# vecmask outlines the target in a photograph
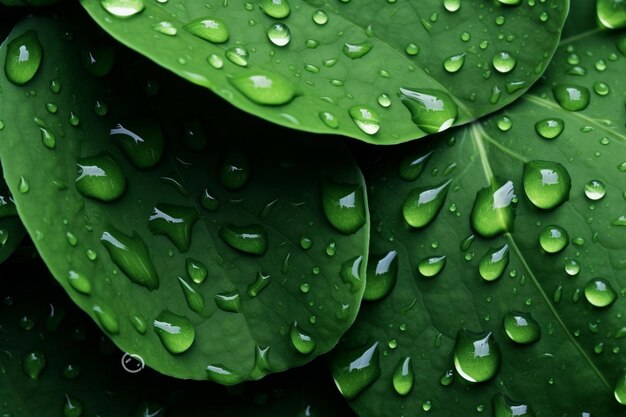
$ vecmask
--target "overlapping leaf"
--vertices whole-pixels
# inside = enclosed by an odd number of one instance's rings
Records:
[[[10,194],[4,180],[0,179],[0,263],[5,261],[14,251],[22,241],[26,233],[18,216],[12,196]]]
[[[377,144],[391,144],[418,138],[456,124],[462,124],[492,112],[515,100],[536,81],[548,64],[556,46],[569,4],[568,0],[528,1],[463,0],[379,1],[266,0],[251,2],[242,0],[197,2],[173,0],[159,2],[138,0],[83,0],[82,4],[94,19],[115,38],[191,82],[207,87],[239,108],[278,124],[313,132],[342,134]]]
[[[140,354],[149,366],[174,376],[232,384],[305,363],[330,349],[352,322],[358,310],[363,289],[359,276],[365,264],[369,225],[363,183],[358,169],[339,141],[318,140],[261,124],[229,109],[224,110],[206,92],[159,71],[99,39],[92,28],[79,29],[65,19],[29,18],[17,26],[1,49],[3,67],[8,60],[0,106],[6,125],[0,133],[0,150],[8,184],[13,191],[20,216],[52,273],[82,310],[86,310],[123,350]],[[29,61],[12,59],[26,49]]]
[[[362,417],[430,415],[434,417],[485,414],[497,417],[546,415],[557,416],[615,416],[624,414],[625,391],[626,305],[626,114],[624,108],[626,40],[623,34],[596,33],[565,41],[541,84],[498,115],[430,141],[392,149],[376,158],[374,171],[368,176],[373,231],[365,297],[373,301],[364,305],[354,327],[347,334],[334,359],[334,379]]]

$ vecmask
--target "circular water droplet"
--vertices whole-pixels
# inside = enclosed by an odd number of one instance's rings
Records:
[[[37,33],[33,30],[28,30],[27,32],[13,39],[8,43],[6,51],[5,69],[5,73],[8,80],[17,85],[23,85],[29,82],[35,75],[39,69],[43,56],[43,48],[37,37]]]
[[[541,329],[537,321],[532,317],[530,313],[516,312],[505,312],[503,323],[505,332],[512,341],[521,344],[528,344],[533,343],[539,340],[541,336]]]
[[[445,9],[449,12],[453,13],[459,10],[461,6],[461,0],[443,0],[443,4]]]
[[[231,62],[239,66],[245,67],[248,65],[249,53],[247,49],[240,46],[239,46],[228,49],[225,54],[227,59]]]
[[[277,19],[281,19],[285,18],[289,15],[291,10],[290,5],[288,0],[261,0],[259,4],[260,7],[266,15]]]
[[[224,64],[223,60],[219,56],[215,54],[211,54],[207,59],[207,61],[212,67],[216,69],[220,69],[222,68]]]
[[[78,172],[78,176],[75,182],[76,188],[83,196],[106,202],[114,201],[122,196],[126,189],[126,179],[121,168],[109,153],[102,153],[91,157],[82,158],[77,161]]]
[[[378,96],[377,101],[380,106],[384,108],[387,108],[391,106],[391,99],[389,95],[385,93],[383,93]]]
[[[563,109],[570,111],[580,111],[584,109],[589,105],[590,99],[590,95],[589,90],[584,86],[559,84],[553,87],[553,93],[556,100]]]
[[[594,201],[602,199],[606,194],[606,185],[602,181],[598,180],[591,180],[585,184],[584,192],[587,198]]]
[[[523,185],[525,193],[529,200],[537,207],[541,209],[548,210],[554,209],[564,203],[569,197],[571,186],[571,179],[568,172],[564,166],[556,162],[544,161],[531,161],[524,164],[523,181]]]
[[[455,121],[458,115],[458,107],[451,97],[446,93],[440,90],[430,89],[400,88],[398,94],[402,102],[410,112],[412,120],[420,129],[429,134],[440,132],[445,130],[451,127]]]
[[[505,132],[509,131],[512,127],[513,124],[511,119],[507,116],[503,116],[498,119],[497,124],[498,129],[504,132]]]
[[[459,71],[463,67],[465,60],[465,52],[460,54],[454,55],[449,57],[444,60],[443,65],[445,70],[450,73],[455,73]]]
[[[405,52],[407,55],[414,56],[418,55],[420,51],[420,49],[418,45],[414,43],[408,43],[405,48]]]
[[[421,275],[425,277],[433,277],[439,274],[443,269],[446,263],[446,256],[432,256],[421,259],[418,263],[418,270]]]
[[[487,381],[493,378],[499,369],[501,361],[501,352],[491,332],[482,332],[478,333],[465,330],[459,330],[454,349],[454,364],[457,371],[464,379],[470,382],[482,382]]]
[[[365,106],[354,106],[349,109],[350,116],[359,129],[360,129],[365,133],[369,135],[374,135],[379,131],[380,127],[379,117],[377,113],[369,107]]]
[[[267,31],[267,35],[269,40],[275,45],[281,47],[286,46],[290,42],[291,36],[289,28],[285,24],[277,23],[270,26]]]
[[[603,82],[598,81],[594,83],[593,88],[595,93],[601,96],[605,96],[609,94],[610,93],[610,89],[609,85]]]
[[[231,85],[246,97],[257,104],[266,105],[282,105],[290,102],[296,95],[296,88],[288,79],[276,73],[257,71],[251,74],[249,73],[244,73],[228,79]]]
[[[144,5],[143,0],[100,0],[100,3],[103,8],[112,15],[121,18],[126,18],[135,15],[139,13],[144,9]]]
[[[555,253],[559,252],[564,249],[567,245],[569,241],[569,236],[567,232],[561,226],[551,225],[544,228],[540,234],[539,239],[539,244],[543,250],[549,253]]]
[[[334,354],[331,365],[332,373],[335,383],[341,393],[346,399],[351,400],[355,398],[365,389],[377,380],[381,374],[379,360],[378,341],[373,344],[347,351],[339,351]]]
[[[324,111],[319,113],[319,117],[322,122],[327,126],[332,129],[337,129],[339,125],[339,122],[335,115],[329,112]]]
[[[425,227],[432,222],[440,211],[445,201],[451,181],[450,180],[433,187],[418,187],[412,190],[407,196],[403,205],[403,215],[406,222],[411,226],[415,228]]]
[[[545,139],[553,139],[559,136],[563,131],[565,126],[563,120],[558,118],[548,118],[540,121],[535,124],[535,129],[538,134]]]
[[[194,20],[186,24],[183,28],[188,32],[199,38],[203,39],[216,44],[220,44],[226,42],[230,36],[229,30],[226,24],[220,19],[213,17],[202,17]]]
[[[617,298],[617,293],[610,283],[606,280],[602,278],[595,278],[588,281],[584,288],[584,293],[585,297],[590,304],[596,307],[602,308],[607,307],[614,303]]]
[[[312,18],[315,23],[319,25],[325,25],[328,21],[328,15],[322,10],[316,10],[318,11],[314,12]]]
[[[494,68],[500,73],[509,73],[515,68],[516,64],[516,58],[511,55],[505,51],[500,51],[493,56],[492,63]]]
[[[571,260],[566,263],[565,268],[565,272],[570,276],[577,276],[581,269],[580,263],[575,260]]]
[[[596,11],[598,19],[603,26],[610,29],[626,28],[626,3],[622,0],[598,0],[596,3]]]
[[[156,332],[164,347],[172,354],[179,354],[188,350],[194,341],[195,337],[195,329],[192,323],[185,317],[176,314],[168,310],[163,310],[153,322],[154,331]]]

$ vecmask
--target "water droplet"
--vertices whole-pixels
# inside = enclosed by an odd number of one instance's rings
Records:
[[[602,199],[606,194],[606,186],[602,181],[598,180],[592,180],[585,184],[584,191],[587,198],[591,200],[596,201]]]
[[[421,275],[425,277],[433,277],[439,274],[443,269],[446,263],[446,256],[432,256],[421,259],[418,263],[418,270]]]
[[[366,279],[366,286],[363,298],[368,301],[374,301],[384,298],[393,288],[397,280],[398,268],[397,251],[390,251],[382,255],[371,254],[368,260]]]
[[[489,380],[494,377],[501,363],[501,352],[491,332],[473,332],[466,330],[459,330],[454,350],[454,364],[457,371],[464,379],[470,382],[483,382]]]
[[[419,46],[413,43],[408,43],[405,48],[405,52],[406,54],[411,56],[415,56],[419,54],[420,50]]]
[[[77,190],[84,196],[106,202],[115,200],[122,196],[126,189],[126,180],[121,168],[109,153],[102,153],[91,157],[78,159],[77,163],[78,171],[78,176],[75,182]]]
[[[505,331],[506,333],[512,341],[521,344],[526,344],[533,343],[539,340],[541,336],[541,329],[537,321],[532,317],[530,313],[526,313],[513,311],[505,313],[503,322]]]
[[[29,192],[30,188],[29,182],[28,181],[25,177],[21,176],[19,180],[18,186],[18,190],[21,194],[25,194]]]
[[[567,232],[561,226],[551,225],[544,228],[540,234],[539,241],[541,248],[545,251],[549,253],[555,253],[559,252],[564,249],[567,245],[569,240],[569,236]]]
[[[294,322],[290,330],[290,338],[292,346],[300,353],[304,355],[307,355],[313,352],[316,346],[316,345],[311,336],[299,326],[297,322]]]
[[[490,186],[483,188],[477,193],[470,217],[472,226],[475,231],[483,237],[488,238],[493,237],[501,233],[512,231],[515,217],[515,203],[516,197],[512,181],[503,182],[499,180],[495,179]]]
[[[563,120],[558,118],[548,118],[540,121],[535,124],[535,129],[538,134],[545,139],[554,139],[560,135],[563,131],[565,126]]]
[[[247,49],[240,46],[239,46],[228,49],[225,54],[228,60],[237,65],[242,67],[246,67],[248,65],[249,53]]]
[[[63,368],[61,373],[63,378],[69,380],[73,380],[77,379],[80,375],[81,373],[81,369],[79,365],[73,364],[69,363],[71,364],[68,364]]]
[[[516,65],[516,58],[511,55],[505,51],[500,51],[494,55],[492,61],[494,68],[500,73],[508,73],[514,69]]]
[[[535,417],[535,414],[531,408],[526,404],[514,401],[508,397],[497,393],[492,399],[493,413],[493,417]]]
[[[374,45],[369,41],[365,41],[358,43],[344,43],[342,50],[343,54],[349,58],[353,59],[357,59],[362,57],[369,53],[372,49]]]
[[[296,95],[296,88],[289,80],[279,74],[267,72],[255,71],[253,74],[245,73],[228,79],[229,82],[241,93],[253,102],[263,105],[282,105],[290,102]]]
[[[594,82],[593,88],[595,93],[601,96],[605,96],[609,94],[610,90],[610,89],[609,85],[603,82]]]
[[[236,226],[229,223],[224,223],[220,229],[219,234],[220,238],[229,246],[237,250],[250,254],[262,256],[266,253],[269,244],[268,240],[267,233],[261,225],[255,224],[244,226]]]
[[[222,160],[220,165],[218,174],[221,185],[230,190],[238,190],[245,186],[248,180],[250,173],[250,165],[247,157],[241,152],[237,150],[229,150]]]
[[[497,121],[497,125],[498,129],[504,132],[505,132],[509,131],[512,127],[513,124],[511,119],[510,118],[506,116],[501,116]]]
[[[220,19],[213,17],[202,17],[194,20],[186,24],[183,28],[188,32],[199,38],[218,44],[226,42],[229,38],[229,31],[227,25]]]
[[[358,256],[345,261],[342,265],[340,271],[340,276],[343,282],[350,285],[351,292],[356,293],[360,290],[363,283],[360,272],[361,266],[363,260],[363,256]]]
[[[379,361],[378,341],[373,344],[368,346],[347,351],[341,351],[336,353],[333,357],[331,367],[333,376],[335,383],[339,390],[346,399],[351,400],[355,398],[365,389],[379,378],[381,373]]]
[[[165,348],[172,354],[179,354],[188,350],[194,341],[195,337],[195,329],[192,323],[185,317],[176,314],[168,310],[163,310],[153,322],[154,331],[156,332]]]
[[[161,21],[153,26],[153,28],[156,32],[169,36],[175,36],[177,33],[177,29],[171,22],[165,21]]]
[[[268,274],[264,274],[261,272],[257,272],[256,280],[248,286],[247,291],[247,295],[250,297],[256,297],[270,284],[271,280],[271,276]]]
[[[432,222],[440,211],[445,201],[451,181],[449,180],[434,187],[430,186],[417,187],[408,194],[403,205],[403,215],[406,222],[411,226],[415,228],[425,227]]]
[[[396,392],[400,395],[404,396],[409,394],[413,386],[414,382],[414,372],[411,363],[411,357],[406,357],[400,360],[395,369],[393,375],[392,380],[393,386]]]
[[[200,201],[203,207],[210,212],[214,212],[218,209],[220,204],[219,200],[215,197],[213,193],[207,189],[204,189],[200,196]]]
[[[595,278],[588,281],[584,288],[584,295],[588,302],[593,306],[601,308],[610,306],[617,298],[617,293],[609,282],[602,278]]]
[[[167,236],[177,248],[180,252],[184,253],[189,249],[191,241],[191,233],[193,225],[199,217],[198,213],[195,208],[166,204],[158,204],[153,210],[148,220],[148,228],[154,234],[159,234]]]
[[[377,101],[380,106],[384,108],[387,108],[391,106],[392,102],[391,103],[391,98],[388,94],[384,93],[382,93],[377,97]]]
[[[356,184],[338,183],[326,177],[322,183],[321,192],[323,209],[326,217],[336,230],[346,235],[355,233],[362,228],[366,221],[366,206],[363,188],[360,184]]]
[[[442,91],[430,89],[400,88],[398,94],[402,102],[410,112],[412,120],[420,129],[429,134],[440,132],[450,128],[456,120],[458,113],[458,109],[456,104],[448,94]]]
[[[287,25],[281,23],[277,23],[270,26],[267,30],[267,35],[269,40],[275,45],[281,47],[286,46],[290,42],[291,36],[290,31]]]
[[[556,162],[542,161],[531,161],[524,164],[523,181],[523,186],[527,197],[536,207],[546,210],[550,210],[559,206],[569,198],[569,194],[571,187],[571,179],[568,172],[564,166]]]
[[[189,277],[197,284],[203,283],[206,278],[208,274],[208,270],[204,264],[197,260],[189,257],[186,261],[186,270]]]
[[[83,414],[84,408],[83,403],[79,400],[74,397],[70,396],[66,394],[62,409],[63,415],[65,417],[79,417]]]
[[[224,385],[233,385],[237,384],[241,382],[241,377],[226,367],[220,364],[211,364],[206,367],[207,377],[210,380],[218,383]]]
[[[316,10],[318,11],[314,12],[312,18],[315,23],[319,25],[325,25],[328,21],[328,15],[322,10]]]
[[[443,3],[445,9],[449,12],[453,13],[459,10],[461,6],[461,0],[444,0]]]
[[[125,122],[124,125],[118,124],[110,130],[109,134],[114,142],[133,165],[140,170],[151,168],[157,164],[161,158],[164,146],[164,138],[159,124],[151,120],[143,119],[138,119]]]
[[[553,87],[553,93],[556,100],[563,109],[570,111],[580,111],[584,109],[589,105],[590,99],[590,91],[585,87],[574,85],[566,85],[560,84]]]
[[[113,310],[108,307],[104,305],[94,305],[92,308],[98,322],[103,329],[110,334],[118,334],[120,330],[119,325],[119,321],[117,316]]]
[[[565,272],[570,276],[577,276],[581,269],[580,263],[575,260],[570,260],[566,263],[565,268]]]
[[[354,106],[349,109],[349,113],[352,119],[357,126],[365,133],[369,135],[374,135],[379,131],[380,127],[379,117],[376,111],[366,106]]]
[[[205,307],[205,303],[203,295],[197,291],[194,287],[183,278],[178,276],[178,280],[186,300],[187,304],[191,310],[197,313],[201,313]]]
[[[423,171],[426,163],[432,154],[430,151],[429,153],[421,155],[409,155],[403,158],[399,166],[399,175],[405,180],[409,181],[413,181],[419,177]]]
[[[444,68],[447,72],[454,73],[458,72],[463,66],[465,61],[465,53],[455,55],[451,56],[445,59],[443,63]],[[451,0],[454,1],[459,1],[457,0]]]
[[[130,319],[131,324],[134,328],[139,334],[144,335],[147,331],[148,326],[144,318],[140,316],[135,314]]]
[[[143,0],[100,0],[100,3],[103,8],[112,15],[121,18],[127,18],[131,16],[136,15],[144,9],[144,5]]]
[[[37,350],[27,353],[22,359],[22,368],[26,375],[30,378],[34,380],[38,379],[41,373],[44,369],[46,365],[46,360],[42,351]]]
[[[440,379],[440,384],[443,386],[449,386],[452,384],[454,377],[454,371],[451,369],[445,371],[442,375]]]
[[[626,27],[626,4],[621,0],[598,0],[596,4],[596,10],[598,19],[603,26],[610,29],[617,29]]]
[[[235,313],[239,313],[241,310],[241,300],[239,292],[235,290],[219,293],[215,295],[215,300],[216,304],[222,311]]]
[[[5,73],[8,80],[17,85],[23,85],[29,82],[35,75],[40,67],[43,56],[43,49],[35,31],[30,30],[8,42],[7,48],[5,66]]]
[[[622,405],[626,405],[626,372],[622,372],[617,381],[615,385],[614,392],[615,399]]]
[[[333,129],[337,129],[339,125],[339,122],[335,115],[329,112],[324,111],[319,113],[319,117],[326,126]]]
[[[91,293],[91,284],[88,278],[84,275],[75,271],[71,270],[68,274],[68,283],[77,291],[83,294],[87,295]]]
[[[101,242],[108,252],[112,260],[128,277],[131,281],[144,286],[150,290],[158,289],[159,285],[159,279],[148,250],[147,246],[141,237],[135,232],[129,236],[111,227],[108,231],[103,232],[100,238]]]
[[[266,15],[277,19],[281,19],[285,18],[289,15],[291,10],[288,0],[262,0],[259,4],[260,7]]]
[[[500,248],[490,248],[480,261],[479,266],[479,272],[482,278],[487,281],[494,281],[500,278],[502,275],[509,262],[509,248],[507,243]]]

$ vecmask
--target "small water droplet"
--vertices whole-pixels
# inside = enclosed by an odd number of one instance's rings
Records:
[[[277,19],[281,19],[285,18],[289,15],[291,10],[290,5],[288,0],[261,0],[259,4],[260,7],[266,15]]]
[[[621,0],[598,0],[596,3],[596,11],[598,19],[603,26],[610,29],[617,29],[626,27],[626,4]]]
[[[242,378],[240,376],[221,364],[211,364],[206,367],[207,377],[210,380],[218,383],[224,385],[234,385],[240,383]]]
[[[271,277],[269,274],[265,274],[261,272],[257,272],[256,280],[248,286],[247,291],[247,295],[250,297],[256,297],[269,285],[271,281]]]
[[[38,350],[27,353],[22,359],[22,368],[26,375],[30,378],[34,380],[38,379],[40,375],[44,369],[46,365],[46,360],[43,352]]]
[[[596,201],[602,199],[606,194],[606,186],[602,181],[598,180],[592,180],[585,184],[584,191],[587,198],[591,200]]]
[[[443,0],[443,4],[445,9],[449,12],[453,13],[459,10],[461,6],[461,0]]]
[[[248,65],[249,53],[247,49],[240,46],[239,46],[228,49],[225,54],[227,59],[231,62],[238,66],[245,67]]]
[[[149,169],[156,165],[160,160],[163,153],[164,143],[164,137],[159,124],[152,120],[143,119],[129,120],[123,124],[118,124],[110,130],[109,134],[116,145],[133,165],[140,170]]]
[[[222,311],[234,313],[239,313],[241,310],[241,298],[239,293],[236,289],[231,291],[223,292],[215,295],[215,300],[216,304]]]
[[[540,121],[535,124],[535,129],[538,134],[545,139],[554,139],[560,135],[563,131],[565,126],[563,120],[558,118],[548,118]]]
[[[460,54],[454,55],[449,57],[444,60],[443,65],[445,70],[450,73],[455,73],[459,71],[463,67],[465,60],[465,52]]]
[[[299,326],[297,322],[294,322],[290,330],[290,338],[292,346],[300,353],[304,355],[308,355],[312,353],[315,349],[316,345],[310,334],[305,331]]]
[[[205,265],[199,261],[189,257],[186,261],[186,269],[188,277],[197,284],[203,283],[208,275],[208,271]]]
[[[255,224],[244,226],[236,226],[230,223],[224,223],[220,229],[219,234],[220,237],[226,244],[235,249],[245,253],[261,256],[265,254],[269,245],[267,233],[261,225]]]
[[[421,259],[418,263],[418,270],[421,275],[425,277],[433,277],[439,274],[443,269],[446,263],[446,256],[432,256]]]
[[[534,411],[526,404],[515,401],[508,397],[497,393],[492,399],[492,404],[494,413],[493,417],[534,417],[535,415]],[[585,417],[584,412],[582,417]]]
[[[63,415],[65,417],[80,417],[83,413],[84,407],[82,402],[76,398],[66,394],[62,409]]]
[[[512,181],[505,182],[495,179],[490,186],[484,188],[479,191],[476,196],[470,217],[472,226],[477,233],[486,238],[493,237],[501,233],[512,231],[515,217],[515,209],[516,197],[514,187]]]
[[[380,123],[378,113],[371,108],[366,106],[353,106],[349,109],[349,113],[352,119],[359,129],[360,129],[365,133],[369,135],[374,135],[379,131],[380,127]]]
[[[176,314],[168,310],[163,310],[153,322],[154,331],[156,332],[163,345],[167,351],[173,354],[179,354],[188,350],[194,341],[195,337],[195,329],[192,323],[185,317]]]
[[[521,344],[528,344],[533,343],[539,340],[541,336],[541,329],[537,321],[528,313],[513,311],[505,313],[503,321],[504,329],[506,333],[512,341]]]
[[[505,51],[500,51],[493,56],[492,63],[494,68],[500,73],[508,73],[512,71],[515,67],[517,62],[515,57]]]
[[[362,57],[369,53],[372,49],[374,45],[369,41],[365,41],[358,43],[344,43],[342,50],[343,54],[349,58],[353,59],[357,59]]]
[[[406,222],[411,226],[415,228],[421,228],[426,226],[434,220],[444,204],[451,181],[449,180],[434,187],[430,186],[424,186],[413,189],[407,196],[403,205],[403,215]]]
[[[117,316],[115,312],[110,308],[104,305],[94,305],[92,308],[98,322],[103,329],[110,334],[118,334],[120,330],[119,325],[119,321]]]
[[[394,371],[392,378],[393,387],[398,394],[404,396],[409,394],[412,389],[414,382],[414,373],[410,357],[406,357],[399,361]]]
[[[622,372],[622,373],[617,380],[615,384],[614,391],[614,395],[616,400],[622,405],[626,405],[626,372]]]
[[[68,283],[77,291],[88,296],[91,292],[91,284],[89,279],[84,275],[76,271],[70,270],[68,274]]]
[[[328,17],[327,13],[322,10],[317,10],[317,11],[313,13],[312,18],[315,23],[319,25],[325,25],[328,21]]]
[[[148,221],[148,228],[154,234],[167,236],[180,252],[184,253],[189,249],[191,242],[191,233],[193,225],[199,217],[197,210],[193,208],[168,204],[159,204],[154,207]]]
[[[345,261],[342,265],[340,271],[340,276],[343,282],[349,284],[352,293],[357,293],[360,289],[363,283],[360,272],[361,266],[363,260],[363,256],[358,256]]]
[[[569,236],[567,232],[561,226],[551,225],[544,228],[540,234],[539,241],[541,248],[545,251],[549,253],[555,253],[559,252],[564,249],[567,245],[569,241]]]
[[[153,28],[156,32],[169,36],[175,36],[177,33],[177,29],[171,22],[167,21],[161,21],[153,26]]]
[[[186,300],[187,304],[191,310],[197,313],[201,313],[205,307],[205,303],[203,295],[199,292],[189,283],[182,277],[178,277],[178,279],[181,289]]]

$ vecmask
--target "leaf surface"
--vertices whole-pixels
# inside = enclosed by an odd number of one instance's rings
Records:
[[[83,29],[51,18],[29,18],[18,25],[0,52],[3,60],[10,45],[26,45],[32,58],[42,56],[39,68],[23,87],[2,79],[1,105],[7,125],[0,133],[0,150],[9,187],[15,192],[18,211],[48,267],[76,303],[99,323],[122,350],[140,353],[148,365],[168,375],[232,384],[300,365],[331,349],[356,316],[363,290],[360,277],[365,264],[369,225],[362,174],[339,141],[321,141],[286,130],[269,130],[268,125],[221,107],[206,93],[105,42],[92,27]],[[18,79],[34,72],[28,68],[13,73]],[[344,271],[348,261],[354,268]]]
[[[559,50],[542,83],[500,114],[429,141],[389,150],[383,154],[377,151],[371,174],[367,175],[372,221],[372,234],[366,293],[375,300],[365,304],[334,358],[334,376],[357,412],[362,417],[421,415],[427,409],[429,417],[487,414],[494,416],[615,416],[624,414],[624,407],[615,400],[613,389],[624,380],[626,339],[626,138],[624,102],[626,58],[619,50],[625,35],[603,32],[582,37]],[[572,75],[571,54],[576,54],[586,75]],[[568,111],[561,106],[578,108],[589,92],[589,103],[583,111]],[[394,268],[382,261],[394,250]],[[397,270],[396,281],[388,277]]]
[[[569,4],[567,0],[554,0],[507,5],[495,1],[423,0],[418,3],[406,0],[387,2],[290,0],[184,2],[180,0],[152,1],[82,0],[81,4],[98,23],[116,39],[191,82],[206,87],[241,109],[281,125],[318,133],[338,133],[376,144],[399,143],[445,129],[454,124],[463,124],[499,109],[517,98],[534,83],[545,69],[556,47]],[[116,3],[126,4],[126,8],[115,8]]]

